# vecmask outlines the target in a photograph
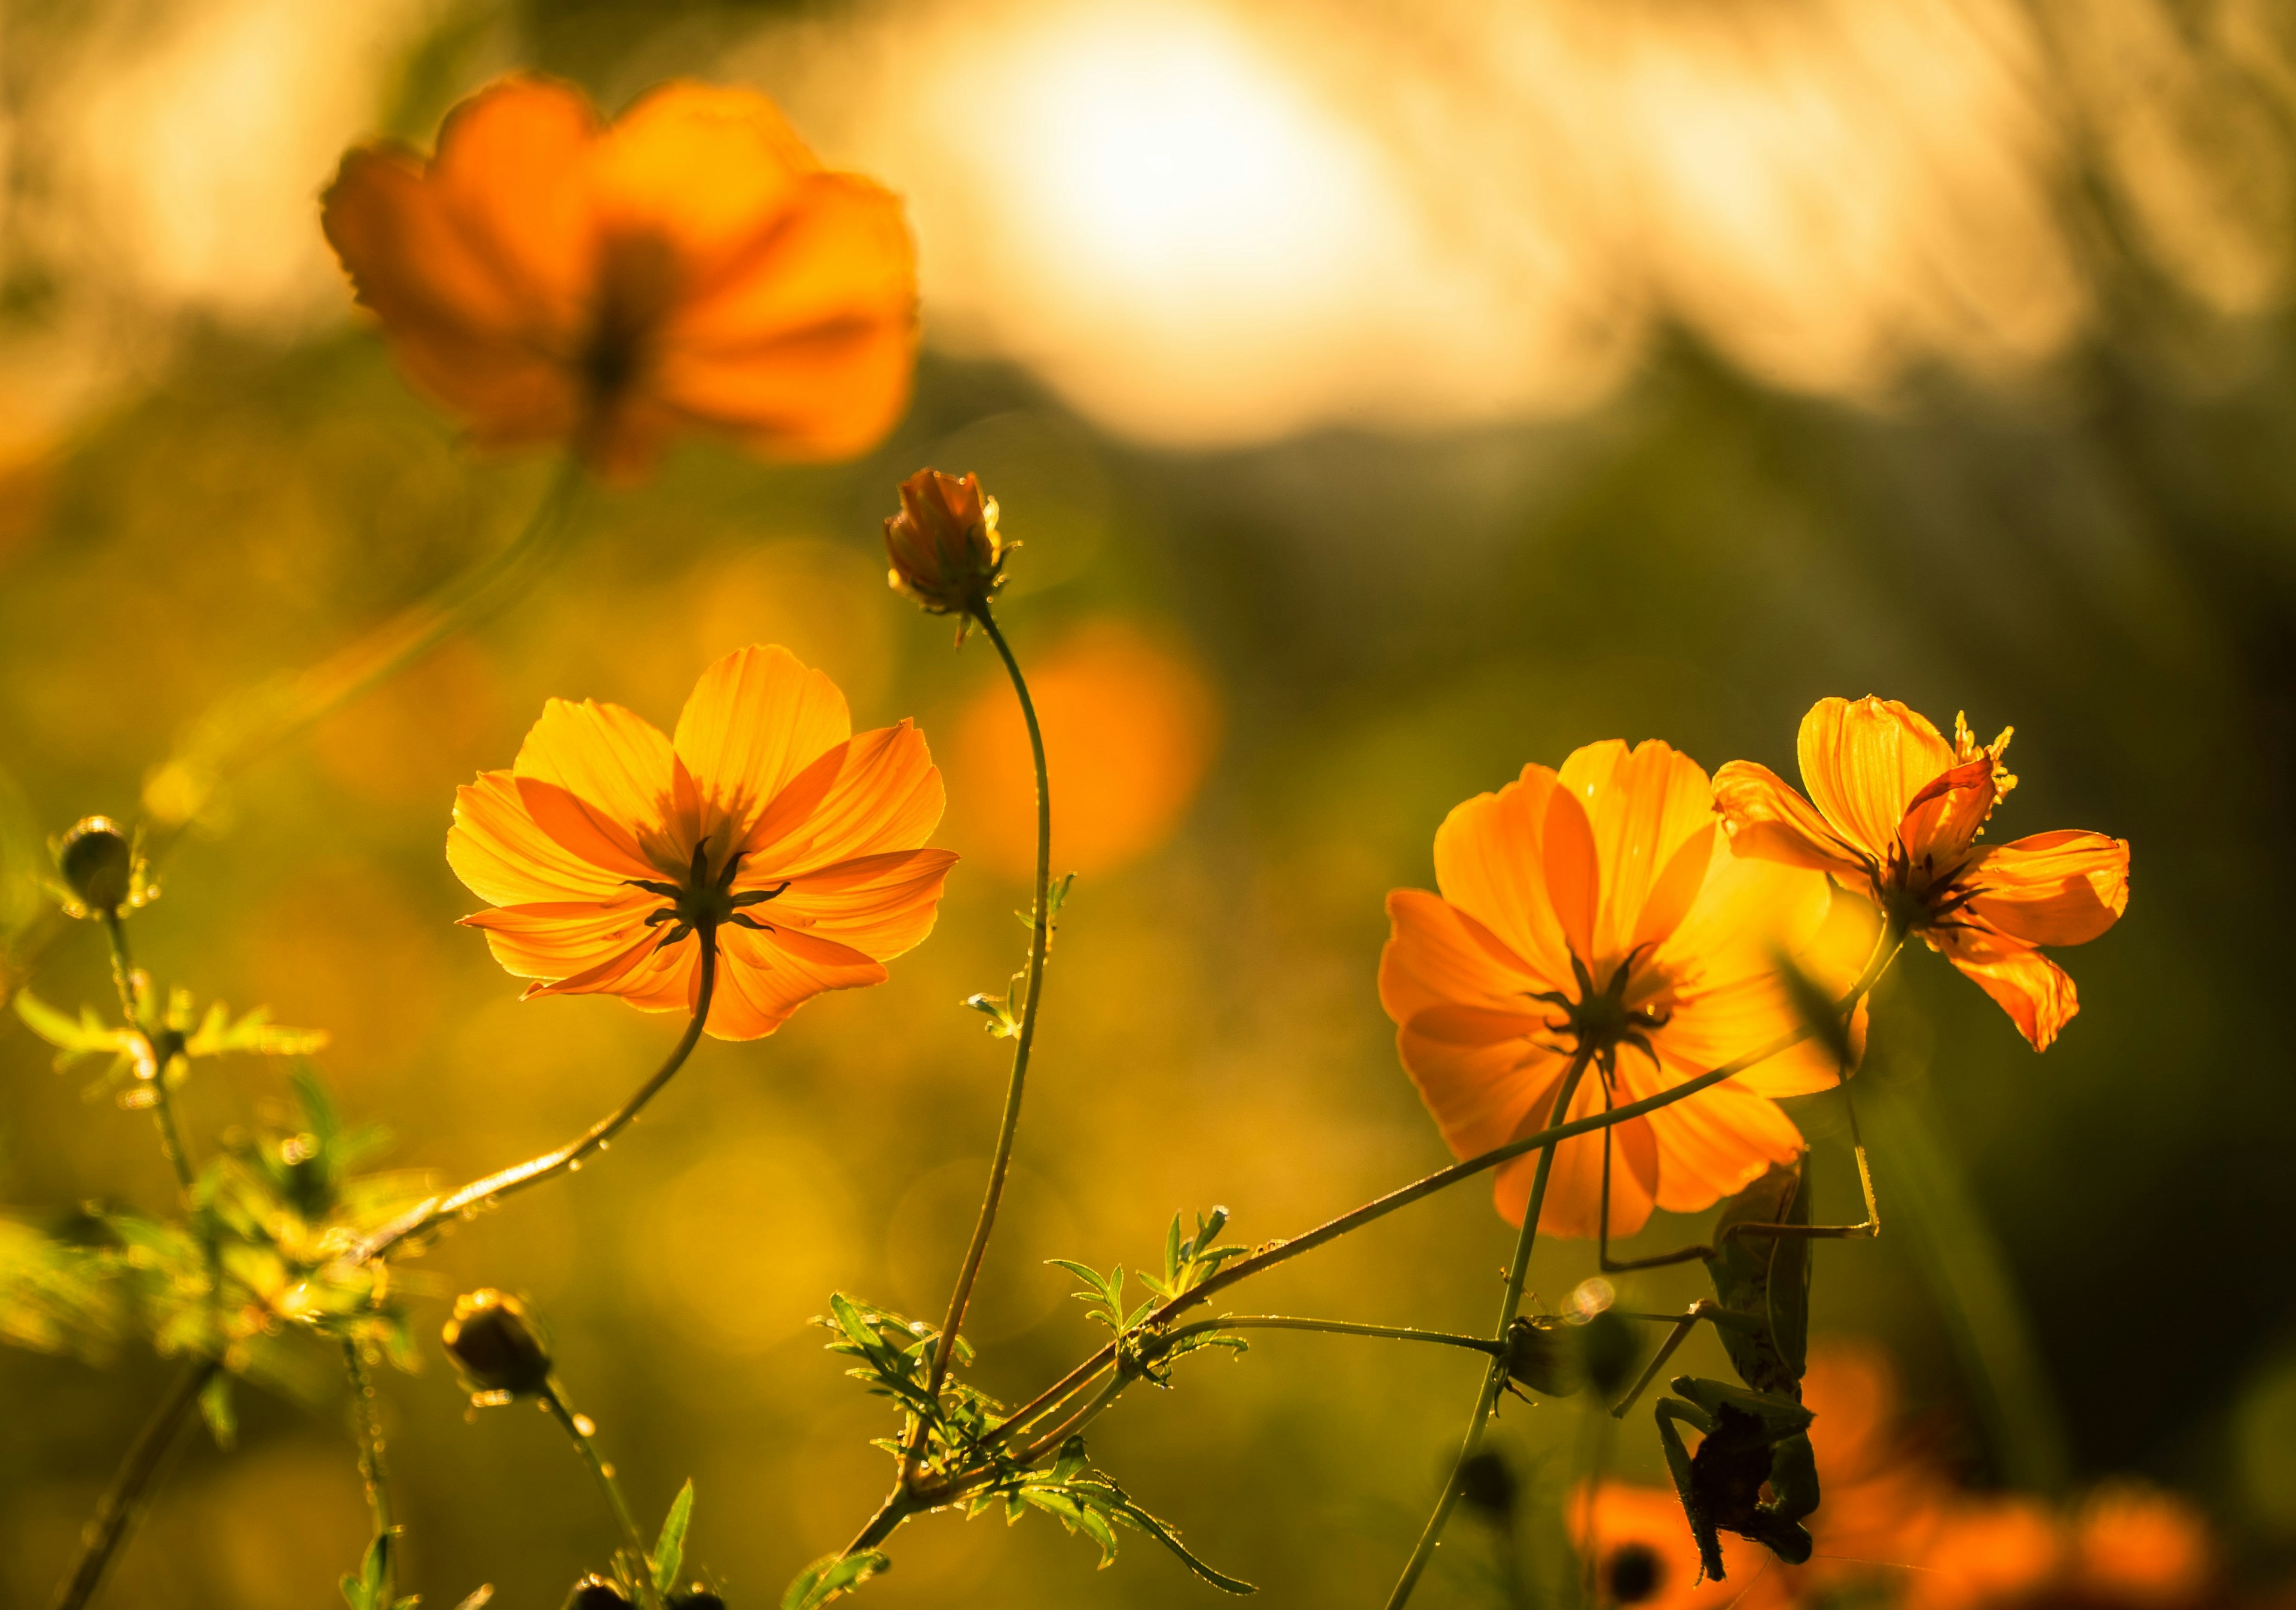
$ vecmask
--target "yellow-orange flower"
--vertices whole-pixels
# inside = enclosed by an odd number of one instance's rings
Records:
[[[922,847],[943,813],[943,787],[922,736],[908,723],[853,735],[845,700],[831,680],[780,647],[751,647],[725,656],[702,674],[671,737],[619,705],[551,700],[509,770],[488,772],[459,791],[447,858],[463,882],[494,908],[462,920],[484,930],[496,958],[536,994],[611,992],[647,1011],[692,1011],[699,997],[702,945],[713,939],[720,957],[707,1031],[721,1039],[768,1035],[816,993],[882,982],[885,960],[913,948],[931,930],[952,852]]]
[[[649,93],[608,126],[574,86],[521,75],[485,88],[449,113],[430,160],[392,143],[353,149],[324,199],[324,231],[406,372],[492,444],[569,441],[603,474],[626,479],[647,469],[673,434],[698,426],[777,456],[835,458],[864,451],[889,431],[906,402],[914,349],[914,259],[898,199],[863,177],[824,170],[767,99],[751,92],[677,82]]]
[[[1738,854],[1827,872],[1874,901],[1900,932],[1917,933],[2004,1007],[2036,1049],[2046,1049],[2079,1007],[2073,982],[2037,947],[2079,944],[2101,935],[2123,913],[2128,899],[2128,844],[2097,833],[2058,830],[1995,846],[1975,842],[1997,801],[2016,784],[2000,761],[2012,733],[1980,746],[1962,719],[1949,743],[1929,720],[1900,702],[1824,698],[1806,715],[1799,735],[1800,767],[1808,799],[1759,764],[1733,760],[1716,774],[1716,795]]]
[[[929,468],[915,472],[899,489],[902,513],[884,520],[884,534],[891,564],[888,580],[896,590],[933,613],[974,613],[984,608],[1003,583],[1005,556],[1017,544],[1002,539],[997,529],[998,506],[994,497],[985,497],[976,476],[969,472],[960,479]]]
[[[1569,1108],[1579,1119],[1680,1083],[1800,1026],[1775,968],[1777,949],[1800,949],[1823,924],[1831,894],[1822,875],[1733,855],[1718,826],[1708,775],[1692,760],[1653,740],[1632,749],[1612,741],[1578,750],[1558,772],[1533,764],[1513,784],[1455,808],[1438,832],[1433,852],[1440,895],[1400,889],[1388,898],[1393,933],[1381,958],[1381,1000],[1398,1026],[1399,1055],[1455,1154],[1464,1158],[1546,1129],[1568,1063],[1582,1050],[1595,1059]],[[1629,1235],[1658,1207],[1685,1212],[1705,1208],[1803,1148],[1799,1130],[1770,1098],[1829,1087],[1835,1071],[1824,1054],[1807,1041],[1724,1083],[1615,1127],[1611,1228]],[[1558,1146],[1540,1228],[1586,1236],[1597,1231],[1604,1141],[1594,1133]],[[1495,1187],[1500,1212],[1521,1223],[1537,1159],[1534,1152],[1501,1166]]]

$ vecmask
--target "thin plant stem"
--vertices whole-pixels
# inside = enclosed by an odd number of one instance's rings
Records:
[[[394,1604],[397,1573],[396,1526],[388,1483],[383,1436],[373,1384],[355,1340],[345,1337],[341,1344],[352,1394],[352,1425],[357,1442],[359,1471],[373,1519],[373,1535],[383,1549],[383,1572],[379,1602],[385,1607]]]
[[[1484,1429],[1508,1376],[1504,1351],[1488,1368],[1456,1458],[1435,1507],[1387,1603],[1387,1610],[1402,1610],[1431,1558],[1460,1495],[1465,1470],[1480,1448]],[[1521,1230],[1510,1268],[1495,1335],[1502,1345],[1521,1306],[1529,1261],[1559,1142],[1551,1141],[1540,1150]],[[1593,1047],[1582,1044],[1565,1072],[1549,1113],[1550,1128],[1562,1119],[1594,1056]]]
[[[149,1489],[184,1422],[220,1367],[216,1360],[200,1359],[187,1366],[158,1405],[130,1447],[83,1535],[83,1548],[73,1570],[53,1600],[54,1610],[81,1610],[91,1602],[109,1566],[122,1546]]]
[[[1483,1337],[1406,1327],[1388,1326],[1320,1318],[1268,1315],[1225,1315],[1193,1324],[1171,1332],[1166,1340],[1175,1343],[1193,1335],[1242,1329],[1272,1329],[1302,1331],[1431,1343],[1472,1351],[1494,1357],[1504,1356],[1506,1343]]]
[[[1037,835],[1030,943],[1026,992],[989,1177],[971,1242],[957,1277],[936,1346],[926,1389],[927,1401],[937,1402],[993,1229],[1010,1166],[1038,1014],[1052,919],[1049,905],[1051,820],[1048,769],[1038,718],[1024,675],[985,599],[972,612],[1004,663],[1023,717],[1030,745],[1036,784]],[[905,1471],[922,1449],[928,1427],[922,1417],[904,1462]]]
[[[196,1176],[168,1084],[164,1063],[153,1069],[149,1083],[152,1097],[152,1107],[164,1155],[175,1172],[184,1204],[189,1207],[193,1194]],[[115,909],[101,914],[109,945],[113,975],[125,1022],[148,1041],[153,1027],[143,1022],[135,982],[135,972],[121,918]]]
[[[696,930],[701,947],[700,983],[692,1016],[685,1033],[661,1065],[617,1109],[566,1146],[472,1182],[447,1195],[429,1199],[377,1231],[345,1254],[343,1261],[352,1268],[383,1256],[409,1238],[418,1236],[462,1214],[567,1171],[578,1170],[586,1158],[605,1147],[629,1123],[682,1067],[694,1049],[706,1026],[716,986],[718,955],[714,930],[707,926]]]
[[[232,772],[398,674],[455,634],[480,622],[521,595],[561,554],[583,473],[578,460],[570,456],[556,472],[518,535],[504,547],[314,667],[273,678],[226,699],[203,716],[185,742],[148,777],[142,798],[154,840],[152,855],[162,854]]]
[[[1660,1110],[1743,1072],[1808,1039],[1813,1031],[1805,1025],[1684,1082],[1653,1095],[1513,1141],[1432,1173],[1331,1220],[1298,1237],[1273,1242],[1259,1251],[1232,1261],[1201,1284],[1162,1305],[1144,1321],[1144,1329],[1158,1327],[1229,1286],[1338,1239],[1374,1221],[1526,1153]],[[1113,1341],[1089,1356],[1038,1396],[1016,1410],[1008,1424],[1023,1422],[1046,1403],[1072,1392],[1078,1384],[1103,1369],[1117,1353]],[[1862,975],[1836,1004],[1836,1011],[1848,1012],[1870,991],[1898,952],[1894,942],[1878,949]]]
[[[606,1497],[633,1560],[633,1573],[636,1578],[642,1603],[650,1610],[662,1610],[660,1594],[652,1581],[650,1550],[611,1465],[603,1459],[595,1444],[594,1424],[573,1411],[554,1379],[545,1384],[540,1396],[545,1408],[567,1433]]]

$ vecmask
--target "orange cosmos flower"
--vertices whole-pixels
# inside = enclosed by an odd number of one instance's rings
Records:
[[[676,82],[647,94],[609,126],[572,86],[522,75],[495,83],[451,111],[428,162],[394,143],[353,149],[324,200],[323,226],[364,304],[376,312],[400,365],[491,444],[569,441],[603,474],[625,480],[646,470],[673,434],[699,426],[775,455],[829,458],[860,453],[889,431],[905,404],[914,347],[914,260],[898,200],[865,178],[824,171],[765,98],[750,92]]]
[[[550,701],[509,770],[486,773],[459,791],[447,858],[465,884],[496,908],[462,920],[484,930],[494,956],[511,973],[534,980],[526,994],[612,993],[647,1011],[692,1010],[699,998],[702,945],[714,942],[720,957],[707,1031],[724,1039],[768,1035],[816,993],[882,982],[885,961],[919,943],[931,929],[952,852],[922,847],[943,813],[943,788],[922,737],[909,722],[855,735],[841,693],[782,647],[751,647],[726,655],[703,673],[670,736],[615,704]]]
[[[1831,874],[1876,903],[1898,932],[1917,933],[2002,1005],[2036,1050],[2046,1049],[2079,1007],[2073,982],[2037,947],[2079,944],[2103,933],[2126,908],[2129,845],[2097,833],[2059,830],[1996,846],[1975,842],[1994,806],[2016,784],[2000,762],[2012,731],[1980,746],[1961,718],[1950,744],[1930,721],[1900,702],[1824,698],[1806,715],[1800,732],[1800,766],[1808,800],[1761,765],[1734,760],[1716,774],[1716,795],[1737,853]]]
[[[1547,1128],[1566,1065],[1580,1052],[1594,1058],[1567,1114],[1581,1119],[1673,1086],[1800,1026],[1775,970],[1776,949],[1800,949],[1823,923],[1831,895],[1823,876],[1734,855],[1718,830],[1708,775],[1693,760],[1652,740],[1634,749],[1612,741],[1578,750],[1558,772],[1532,764],[1515,783],[1454,809],[1435,838],[1438,894],[1399,889],[1387,901],[1393,928],[1379,974],[1382,1005],[1398,1024],[1400,1056],[1455,1154],[1463,1159]],[[1770,1097],[1809,1092],[1833,1084],[1835,1071],[1824,1053],[1805,1041],[1733,1080],[1615,1128],[1611,1228],[1622,1236],[1641,1228],[1654,1205],[1678,1212],[1702,1210],[1802,1150],[1801,1136]],[[1539,1228],[1550,1233],[1590,1236],[1598,1228],[1604,1139],[1590,1133],[1559,1146]],[[1500,1212],[1521,1223],[1538,1157],[1529,1153],[1499,1169],[1495,1189]]]
[[[1005,558],[1019,544],[999,536],[997,500],[985,496],[975,475],[969,472],[959,479],[929,468],[919,471],[899,486],[901,513],[883,522],[890,562],[889,581],[892,587],[931,613],[978,614],[1003,585]]]

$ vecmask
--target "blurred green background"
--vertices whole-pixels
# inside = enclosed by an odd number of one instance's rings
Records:
[[[2244,1581],[2296,1564],[2296,1318],[2272,1230],[2296,1213],[2296,1097],[2281,1018],[2296,858],[2296,324],[2288,316],[2292,33],[2284,9],[1570,7],[1535,15],[1514,54],[1460,53],[1480,8],[670,5],[380,6],[355,25],[280,5],[10,3],[0,14],[10,185],[0,286],[0,799],[12,924],[43,842],[78,815],[133,813],[144,774],[215,699],[322,655],[508,539],[549,474],[537,459],[481,459],[349,318],[309,198],[344,142],[380,127],[425,138],[451,99],[497,70],[535,64],[586,81],[608,107],[676,72],[763,82],[832,159],[882,171],[913,197],[924,263],[927,348],[914,409],[865,460],[828,469],[683,449],[653,485],[592,497],[571,556],[472,635],[248,771],[133,924],[161,980],[334,1037],[322,1056],[346,1110],[398,1137],[391,1161],[458,1179],[576,1132],[630,1088],[675,1035],[608,999],[515,1000],[440,853],[454,787],[508,760],[545,696],[623,702],[664,726],[711,659],[779,640],[840,682],[857,726],[915,716],[936,747],[964,856],[933,938],[882,989],[823,998],[770,1040],[706,1045],[642,1124],[581,1176],[455,1233],[415,1267],[425,1371],[382,1387],[407,1532],[408,1585],[448,1606],[481,1581],[501,1604],[553,1606],[610,1531],[558,1435],[528,1409],[470,1415],[435,1344],[452,1293],[488,1283],[529,1294],[642,1511],[699,1491],[690,1557],[754,1605],[843,1541],[883,1495],[881,1406],[842,1378],[808,1319],[832,1288],[936,1313],[961,1251],[1002,1090],[1004,1051],[958,1003],[1020,958],[1025,784],[994,658],[885,589],[878,524],[920,464],[980,472],[1025,545],[1004,617],[1064,711],[1055,722],[1056,868],[1076,866],[1007,1214],[973,1325],[988,1389],[1018,1396],[1096,1344],[1044,1259],[1149,1263],[1173,1210],[1226,1203],[1245,1240],[1288,1235],[1440,1164],[1373,988],[1389,888],[1430,882],[1443,812],[1570,749],[1662,735],[1710,768],[1734,756],[1792,771],[1795,727],[1814,699],[1869,693],[2016,724],[2001,834],[2102,828],[2132,842],[2127,919],[2064,957],[2084,1007],[2039,1058],[1934,957],[1909,957],[1881,994],[1866,1088],[1888,1234],[1817,1253],[1816,1328],[1873,1336],[1974,1480],[2073,1489],[2114,1471],[2179,1488],[2222,1527]],[[1138,1391],[1102,1424],[1096,1456],[1275,1606],[1362,1602],[1408,1548],[1474,1388],[1474,1366],[1440,1351],[1276,1335]],[[109,1591],[111,1603],[259,1609],[330,1603],[367,1525],[340,1401],[247,1399],[239,1449],[187,1445]],[[905,41],[956,39],[1020,72],[1070,14],[1144,42],[1111,103],[1152,119],[1087,192],[1134,211],[1062,213],[1005,147],[932,123]],[[39,1603],[169,1367],[0,1351],[0,1603]],[[1261,1281],[1242,1307],[1472,1329],[1487,1326],[1511,1233],[1466,1186]],[[85,1200],[168,1207],[170,1187],[143,1115],[88,1103],[14,1019],[0,1019],[0,1203],[53,1214]],[[886,1609],[957,1603],[1143,1606],[1210,1593],[1143,1540],[1097,1574],[1093,1549],[1037,1516],[1007,1532],[939,1516],[898,1539]],[[1378,259],[1316,278],[1292,305],[1283,242],[1405,208],[1425,227],[1415,264],[1483,275],[1471,295]],[[207,1064],[187,1097],[201,1145],[278,1104],[284,1071]],[[1556,1486],[1577,1477],[1575,1406],[1509,1404],[1501,1443]],[[52,1003],[109,993],[95,931],[79,928],[41,958],[34,987]],[[1605,206],[1578,137],[1639,130],[1650,160]],[[1809,1113],[1823,1212],[1853,1194],[1833,1121]],[[1593,1272],[1591,1249],[1544,1247],[1531,1275],[1544,1302]],[[1560,106],[1536,98],[1584,52],[1615,70]],[[1698,1294],[1693,1269],[1620,1281],[1636,1307]],[[1659,1479],[1640,1416],[1616,1437],[1616,1464]],[[967,212],[971,187],[1037,197],[1009,217]],[[1475,1573],[1447,1562],[1428,1600],[1474,1602]],[[1058,249],[1156,243],[1121,272]],[[927,119],[906,146],[868,113],[891,101]],[[1812,144],[1808,95],[1831,94],[1836,145]]]

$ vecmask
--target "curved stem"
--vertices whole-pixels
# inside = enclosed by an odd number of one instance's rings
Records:
[[[273,678],[226,698],[206,712],[177,751],[149,775],[142,799],[154,840],[151,852],[156,858],[207,804],[230,773],[396,675],[455,633],[479,622],[523,593],[559,555],[582,475],[578,462],[570,456],[555,474],[520,532],[506,546],[316,666]]]
[[[1477,1451],[1486,1425],[1508,1373],[1502,1350],[1487,1370],[1457,1455],[1437,1504],[1387,1604],[1387,1610],[1402,1610],[1431,1559],[1460,1495],[1464,1471]],[[1504,1351],[1506,1334],[1520,1310],[1531,1255],[1558,1143],[1551,1140],[1540,1152],[1496,1329],[1496,1341]],[[1591,1050],[1582,1047],[1568,1067],[1549,1114],[1550,1128],[1566,1113],[1593,1056]]]
[[[691,1020],[680,1039],[660,1067],[619,1107],[568,1145],[473,1182],[445,1196],[430,1198],[381,1228],[345,1253],[343,1261],[353,1268],[387,1254],[404,1241],[423,1234],[465,1212],[574,1169],[616,1137],[681,1068],[695,1047],[706,1026],[715,990],[718,956],[713,929],[697,929],[701,947],[700,985]]]
[[[1495,1357],[1504,1356],[1506,1344],[1488,1338],[1411,1327],[1308,1318],[1267,1315],[1226,1315],[1183,1327],[1170,1333],[1166,1340],[1172,1343],[1193,1335],[1242,1329],[1272,1329],[1315,1332],[1400,1341],[1419,1342],[1469,1350]]]
[[[652,1581],[649,1547],[623,1492],[612,1466],[603,1458],[594,1442],[594,1425],[573,1411],[554,1378],[545,1385],[540,1395],[545,1408],[567,1433],[604,1492],[632,1559],[632,1570],[644,1605],[650,1610],[661,1610],[660,1597]]]
[[[196,1175],[175,1108],[164,1064],[153,1069],[150,1080],[154,1117],[160,1132],[162,1151],[176,1177],[184,1207],[191,1207]],[[123,924],[116,909],[101,914],[109,945],[113,975],[125,1023],[149,1040],[156,1026],[144,1023],[135,982],[135,973]]]
[[[216,1361],[201,1359],[187,1367],[158,1405],[131,1446],[85,1532],[83,1548],[72,1573],[60,1589],[53,1603],[54,1610],[81,1610],[92,1600],[111,1563],[123,1543],[134,1518],[182,1424],[220,1366]]]
[[[1742,1072],[1808,1038],[1813,1030],[1806,1025],[1681,1084],[1644,1098],[1582,1119],[1559,1124],[1455,1164],[1339,1216],[1297,1238],[1272,1243],[1256,1253],[1233,1261],[1197,1286],[1163,1304],[1144,1321],[1142,1329],[1156,1328],[1229,1286],[1344,1236],[1393,1212],[1531,1150],[1542,1148],[1656,1111]],[[1111,1340],[1007,1417],[1005,1427],[1025,1426],[1114,1363],[1119,1347]],[[1903,946],[1903,934],[1885,932],[1857,980],[1834,1004],[1836,1013],[1849,1013],[1874,987]],[[945,1501],[972,1473],[965,1472],[916,1495],[919,1507]]]
[[[341,1344],[353,1397],[352,1420],[358,1448],[358,1467],[373,1519],[373,1538],[382,1549],[383,1569],[379,1603],[386,1607],[396,1604],[396,1527],[385,1468],[384,1442],[373,1384],[355,1341],[346,1337]]]
[[[1030,943],[1026,993],[990,1173],[972,1236],[956,1280],[937,1343],[926,1390],[927,1401],[937,1402],[988,1243],[1009,1171],[1038,1014],[1052,919],[1049,904],[1051,812],[1047,764],[1039,721],[1025,678],[988,605],[983,601],[973,615],[997,651],[1011,679],[1027,728],[1034,767],[1037,801],[1037,847]],[[922,1418],[904,1463],[905,1470],[923,1447],[927,1427]]]

